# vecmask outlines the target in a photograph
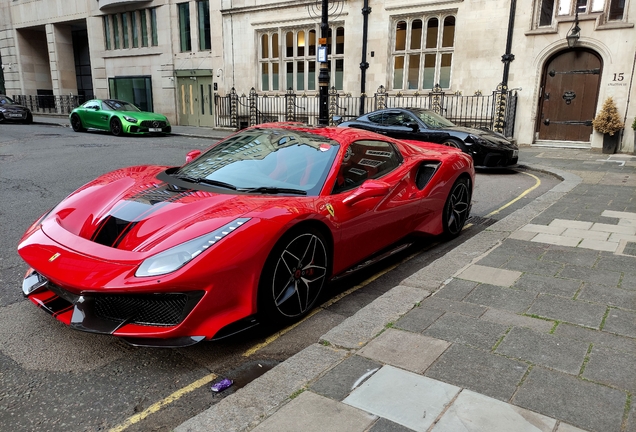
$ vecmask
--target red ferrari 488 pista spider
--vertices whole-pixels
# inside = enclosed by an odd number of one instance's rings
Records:
[[[219,338],[264,320],[293,321],[310,312],[328,281],[376,257],[413,234],[458,236],[470,212],[474,173],[471,157],[458,150],[420,142],[404,142],[363,130],[281,123],[256,126],[234,134],[201,153],[191,152],[185,166],[138,166],[107,173],[77,190],[37,221],[24,233],[17,250],[30,267],[21,286],[28,299],[74,329],[117,336],[137,346],[186,346],[202,340]]]

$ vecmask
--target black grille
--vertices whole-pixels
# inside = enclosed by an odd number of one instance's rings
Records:
[[[184,294],[158,294],[154,295],[133,296],[131,295],[119,295],[95,296],[95,312],[98,317],[105,319],[116,321],[123,321],[140,325],[169,326],[175,325],[182,321],[185,315],[184,311],[188,301],[188,296]]]
[[[163,128],[167,126],[167,123],[164,121],[150,120],[146,120],[141,122],[140,126],[144,128]]]

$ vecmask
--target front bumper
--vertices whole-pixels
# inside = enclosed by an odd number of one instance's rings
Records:
[[[171,133],[171,125],[165,121],[153,121],[145,120],[138,123],[129,123],[127,128],[128,130],[127,132],[131,134],[166,134]]]

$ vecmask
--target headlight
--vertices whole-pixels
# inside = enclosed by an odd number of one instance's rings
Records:
[[[468,139],[472,140],[474,143],[483,146],[487,148],[498,148],[500,147],[496,144],[491,142],[481,137],[473,135],[469,135]]]
[[[128,116],[124,115],[123,118],[127,121],[131,123],[137,123],[138,120],[135,118]]]
[[[139,277],[156,276],[174,272],[186,264],[208,248],[212,246],[230,234],[251,219],[249,218],[238,218],[214,231],[164,251],[145,260],[136,271],[135,276]]]

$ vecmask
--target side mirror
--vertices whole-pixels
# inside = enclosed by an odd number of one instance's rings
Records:
[[[186,163],[188,163],[200,156],[202,152],[201,150],[192,150],[188,152],[186,156]]]
[[[375,180],[366,180],[361,186],[356,189],[347,197],[343,199],[343,203],[350,206],[367,198],[380,197],[386,196],[389,193],[390,187],[386,182]]]
[[[332,119],[334,123],[334,124],[338,125],[343,122],[344,119],[340,116],[333,116]]]
[[[415,122],[409,122],[404,125],[404,126],[409,128],[414,132],[420,131],[419,130],[419,125]]]
[[[99,106],[94,106],[91,108],[95,111],[98,111],[100,109]]]

